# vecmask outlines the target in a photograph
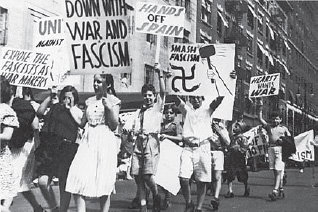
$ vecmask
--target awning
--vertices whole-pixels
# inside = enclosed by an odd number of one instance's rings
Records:
[[[228,23],[224,16],[223,15],[220,11],[218,11],[218,15],[219,15],[225,27],[229,27]]]
[[[256,13],[255,13],[253,8],[249,5],[248,4],[248,8],[254,17],[257,17]]]
[[[291,49],[288,44],[286,40],[284,38],[284,43],[287,49],[290,50]]]
[[[282,65],[285,71],[289,76],[290,74],[290,73],[286,65],[283,63],[278,59],[276,59],[277,62]]]
[[[274,32],[271,27],[268,23],[266,23],[267,27],[268,27],[271,39],[274,40]]]

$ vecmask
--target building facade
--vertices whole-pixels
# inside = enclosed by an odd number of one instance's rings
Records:
[[[160,63],[163,68],[168,68],[169,64],[168,58],[169,46],[174,42],[189,43],[236,43],[235,66],[237,77],[236,93],[233,116],[235,120],[242,112],[248,124],[252,126],[259,124],[256,117],[255,99],[248,98],[249,83],[252,76],[276,73],[281,73],[281,80],[280,91],[278,96],[264,98],[265,107],[264,116],[268,120],[273,112],[281,112],[284,122],[293,133],[297,134],[312,128],[318,120],[318,94],[313,95],[317,89],[318,73],[318,53],[316,49],[318,42],[318,24],[316,12],[318,8],[318,2],[311,1],[241,0],[153,0],[154,3],[186,7],[184,38],[160,37]],[[3,46],[25,49],[33,49],[33,28],[35,23],[43,17],[52,16],[61,16],[63,12],[63,1],[53,0],[44,1],[36,0],[25,0],[18,4],[13,1],[7,0],[0,2],[0,51]],[[135,32],[135,14],[136,1],[126,0],[129,17],[129,32],[132,72],[123,73],[114,75],[116,92],[126,93],[139,93],[143,84],[157,82],[157,77],[153,70],[155,59],[155,50],[157,46],[157,36]],[[80,92],[92,92],[93,76],[79,76],[72,81]]]

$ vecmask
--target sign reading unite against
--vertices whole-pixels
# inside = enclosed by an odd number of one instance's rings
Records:
[[[67,32],[66,34],[68,43],[67,49],[69,53],[71,72],[71,74],[90,74],[111,72],[115,73],[130,72],[130,66],[131,66],[128,41],[128,22],[127,10],[125,0],[92,0],[88,1],[72,0],[65,0],[65,4],[66,12],[65,17]]]
[[[137,33],[138,32],[166,36],[176,37],[183,38],[185,8],[183,7],[167,5],[161,5],[145,2],[136,2],[136,10],[135,21],[136,25],[135,29]]]
[[[258,97],[269,96],[278,95],[279,91],[280,81],[280,73],[277,73],[273,74],[257,76],[252,77],[250,82],[249,97]]]
[[[26,50],[15,49],[4,47],[1,52],[0,63],[0,74],[6,77],[12,85],[28,87],[36,88],[41,89],[46,89],[51,86],[52,80],[52,72],[51,74],[52,63],[49,54],[42,53]]]

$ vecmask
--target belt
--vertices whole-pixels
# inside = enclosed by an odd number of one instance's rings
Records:
[[[185,144],[185,147],[189,147],[194,148],[199,147],[206,144],[210,143],[211,142],[207,139],[206,139],[202,141],[201,141],[198,143],[193,143]]]

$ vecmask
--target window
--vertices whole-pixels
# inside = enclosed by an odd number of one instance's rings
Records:
[[[254,17],[253,13],[249,10],[248,9],[247,18],[247,22],[249,23],[247,23],[250,28],[253,29],[254,29]]]
[[[247,49],[246,49],[248,53],[252,54],[252,49],[253,45],[252,41],[253,43],[252,36],[251,38],[248,34],[247,36]]]
[[[217,17],[217,32],[219,37],[221,37],[222,29],[222,24],[223,26],[222,19],[222,18],[218,12]]]
[[[4,8],[0,7],[0,45],[6,45],[7,43],[7,36],[8,34],[7,29],[8,31],[7,27],[8,15],[8,10]]]
[[[258,31],[262,36],[263,34],[263,26],[261,17],[259,17],[258,20]]]
[[[189,43],[189,38],[190,32],[188,30],[184,29],[184,30],[183,34],[184,32],[183,38],[179,38],[175,37],[174,39],[174,43]]]
[[[190,19],[191,18],[190,7],[190,0],[176,0],[176,6],[180,6],[185,7],[185,13],[186,17]]]
[[[257,61],[260,66],[264,65],[263,64],[263,54],[259,46],[257,46]]]
[[[152,44],[156,44],[156,39],[157,39],[156,35],[151,34],[147,34],[146,37],[146,41],[151,43]]]
[[[211,6],[209,2],[209,5],[205,6],[202,5],[201,8],[201,20],[206,23],[210,25],[212,24],[211,15],[211,8],[210,10]]]
[[[152,66],[145,64],[145,73],[144,77],[145,76],[144,80],[145,84],[153,84],[154,82],[154,71]]]
[[[168,37],[166,36],[164,36],[164,47],[167,48],[168,48]]]
[[[251,77],[252,76],[251,71],[252,67],[248,66],[246,68],[246,73],[245,77],[246,75],[245,81],[249,83],[250,83]]]
[[[121,73],[120,75],[120,79],[121,85],[128,88],[129,85],[130,87],[131,83],[131,73]]]

